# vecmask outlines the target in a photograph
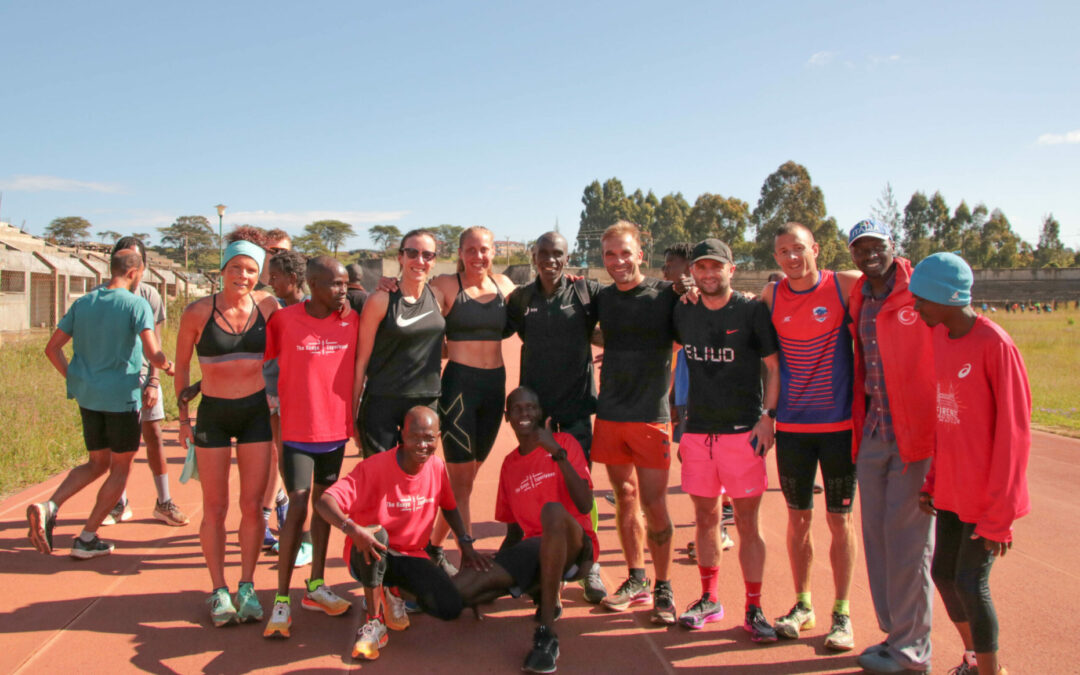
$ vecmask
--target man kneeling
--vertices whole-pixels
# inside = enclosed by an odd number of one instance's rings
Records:
[[[534,646],[524,662],[523,671],[539,673],[554,673],[559,650],[552,625],[561,612],[559,597],[562,582],[579,580],[588,574],[599,551],[598,543],[590,518],[592,503],[592,485],[583,451],[574,437],[567,433],[552,433],[542,425],[542,411],[536,393],[522,386],[508,395],[506,415],[520,446],[506,456],[501,469],[495,515],[498,521],[508,523],[507,537],[495,557],[495,565],[489,570],[463,570],[454,580],[466,605],[475,605],[509,593],[515,597],[527,592],[536,598],[539,590],[537,617],[539,625],[534,634]]]
[[[423,611],[443,620],[457,619],[463,607],[462,599],[450,577],[430,560],[424,549],[429,540],[438,509],[442,510],[461,547],[463,566],[484,570],[490,568],[491,562],[477,554],[465,529],[451,490],[444,462],[434,455],[439,437],[438,415],[428,407],[418,406],[407,411],[404,421],[401,446],[361,461],[350,473],[325,490],[316,507],[323,518],[346,534],[344,556],[353,577],[363,585],[367,608],[367,621],[357,634],[352,657],[374,660],[387,642],[387,629],[404,630],[410,625],[399,589],[415,596]]]

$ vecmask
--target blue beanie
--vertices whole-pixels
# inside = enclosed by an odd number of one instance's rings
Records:
[[[265,250],[259,246],[246,240],[238,240],[231,243],[226,247],[223,255],[220,269],[223,270],[230,260],[237,255],[242,255],[247,256],[253,259],[257,266],[261,275],[262,269],[266,254]]]
[[[929,301],[948,306],[965,306],[970,304],[973,275],[970,266],[959,256],[953,253],[942,252],[934,254],[922,260],[913,271],[909,285],[909,289],[912,294]]]

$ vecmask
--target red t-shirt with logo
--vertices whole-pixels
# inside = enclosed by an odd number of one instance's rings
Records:
[[[516,523],[521,527],[526,538],[540,536],[542,532],[541,510],[547,502],[560,502],[592,539],[594,559],[600,552],[598,540],[591,522],[590,513],[580,514],[569,493],[560,468],[545,449],[538,447],[523,457],[517,448],[506,456],[501,467],[495,517],[499,522]],[[553,436],[557,443],[567,451],[567,458],[579,476],[587,481],[591,490],[592,484],[585,457],[580,445],[571,434],[556,431]]]
[[[438,509],[451,510],[456,508],[456,502],[451,489],[444,461],[433,454],[415,476],[407,473],[398,465],[396,448],[375,455],[357,464],[353,470],[326,490],[355,524],[363,526],[379,524],[387,531],[389,548],[406,555],[421,558],[429,557],[423,549],[429,541]],[[352,541],[346,536],[343,555],[348,564],[352,548]]]
[[[264,361],[277,358],[280,371],[278,383],[282,439],[286,442],[323,442],[344,440],[352,436],[353,426],[351,404],[358,334],[358,314],[352,311],[344,318],[336,311],[321,320],[310,316],[305,308],[309,300],[274,312],[268,324]]]
[[[1030,445],[1031,398],[1026,370],[1020,352],[1005,331],[981,315],[967,334],[957,339],[950,338],[944,324],[934,327],[933,334],[937,384],[937,421],[934,460],[923,489],[933,495],[935,507],[956,513],[962,522],[974,524],[976,535],[998,542],[1012,541],[1012,522],[1031,511],[1026,476]]]

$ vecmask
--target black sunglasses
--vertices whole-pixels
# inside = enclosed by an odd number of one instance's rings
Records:
[[[404,247],[400,250],[410,259],[416,259],[418,255],[421,257],[424,262],[432,262],[436,257],[436,252],[426,250],[422,251],[412,247]]]

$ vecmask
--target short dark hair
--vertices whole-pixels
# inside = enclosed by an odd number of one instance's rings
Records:
[[[678,242],[667,247],[664,251],[664,256],[673,255],[689,261],[692,257],[692,245],[687,242]]]
[[[346,270],[348,275],[348,280],[350,284],[355,283],[360,283],[363,276],[363,267],[356,263],[352,263],[346,266]]]
[[[139,238],[132,236],[123,236],[116,241],[112,249],[111,254],[115,255],[119,251],[134,248],[136,248],[141,256],[144,266],[146,263],[146,251],[145,244]]]
[[[777,230],[773,238],[781,236],[794,234],[798,231],[804,231],[809,234],[811,240],[814,240],[814,235],[812,230],[808,227],[799,222],[791,221],[781,225]]]
[[[297,286],[303,286],[306,278],[306,272],[307,260],[302,254],[296,251],[291,250],[278,253],[271,257],[269,264],[287,275],[295,275],[297,282]]]
[[[110,261],[110,272],[113,277],[125,276],[130,269],[138,269],[142,267],[143,263],[142,259],[138,253],[129,249],[123,249],[112,254]]]

